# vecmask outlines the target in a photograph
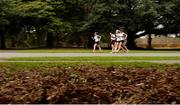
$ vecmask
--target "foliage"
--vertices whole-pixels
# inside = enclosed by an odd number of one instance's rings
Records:
[[[7,34],[8,30],[7,31],[7,27],[10,23],[9,18],[11,16],[12,8],[11,10],[11,5],[10,5],[12,1],[13,0],[1,0],[0,3],[0,35],[1,33],[0,40],[0,48],[4,49],[5,47],[6,49],[5,41],[6,43],[5,38],[6,37],[5,34]]]
[[[4,0],[1,0],[0,3],[0,24],[2,29],[3,27],[1,26],[9,24],[9,20],[8,22],[7,17],[8,15],[7,16],[8,12],[8,8],[9,4],[8,6],[9,0],[8,1]]]
[[[25,1],[18,0],[14,1],[14,7],[17,12],[17,13],[21,18],[21,20],[22,26],[19,26],[24,28],[26,29],[25,31],[27,32],[32,30],[26,28],[27,26],[34,27],[35,27],[36,33],[39,34],[43,34],[45,40],[46,38],[47,44],[48,45],[53,46],[52,42],[55,38],[56,37],[63,35],[66,31],[70,29],[70,26],[66,23],[68,22],[63,22],[61,18],[57,13],[56,11],[62,11],[64,10],[60,10],[64,8],[63,6],[63,2],[60,0],[55,2],[53,1],[46,0],[46,1],[41,0]],[[57,6],[58,8],[56,8]],[[38,35],[37,36],[38,38]]]
[[[116,28],[120,26],[124,28],[125,32],[129,34],[128,41],[128,45],[134,47],[134,42],[135,38],[140,37],[135,34],[139,31],[145,30],[145,34],[149,34],[153,33],[158,34],[179,33],[179,7],[180,3],[179,0],[122,0],[60,0],[0,0],[0,9],[1,11],[0,16],[0,20],[1,30],[6,28],[6,37],[1,37],[1,44],[7,43],[5,39],[9,39],[16,43],[20,42],[25,39],[26,39],[29,45],[36,43],[40,47],[40,42],[44,42],[43,45],[46,44],[46,47],[57,47],[61,43],[67,43],[71,45],[71,46],[76,45],[87,44],[87,41],[90,42],[89,35],[92,35],[94,31],[99,31],[106,39],[108,32],[114,32]],[[37,41],[33,41],[33,37],[25,38],[29,36],[26,31],[30,32],[32,27],[36,30],[33,34],[36,37]],[[164,28],[157,29],[160,24]],[[20,40],[15,39],[20,36]],[[2,34],[5,35],[5,33]]]
[[[161,24],[162,22],[165,27],[163,31],[172,33],[179,33],[179,26],[178,22],[179,24],[180,15],[179,13],[180,9],[178,8],[180,4],[180,1],[178,0],[173,0],[169,1],[164,1],[160,2],[159,10],[158,10],[161,16]]]

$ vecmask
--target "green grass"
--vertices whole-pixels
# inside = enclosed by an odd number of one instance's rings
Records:
[[[180,64],[158,64],[154,63],[140,62],[141,63],[133,62],[128,62],[130,63],[124,62],[119,63],[117,62],[99,62],[89,63],[83,62],[85,63],[73,62],[74,63],[70,62],[57,62],[53,63],[41,62],[0,62],[0,68],[1,68],[0,70],[18,71],[21,70],[33,70],[37,69],[44,70],[54,68],[67,68],[67,67],[69,68],[78,66],[82,66],[85,65],[90,67],[95,65],[96,66],[105,67],[116,66],[118,67],[133,68],[131,69],[136,68],[155,68],[162,69],[162,70],[166,67],[171,68],[175,68],[179,69],[180,68]]]
[[[163,57],[134,57],[136,56],[128,57],[130,56],[126,57],[122,56],[123,57],[21,57],[9,58],[6,60],[13,61],[114,61],[129,60],[180,60],[180,56],[174,57],[167,57],[169,56]]]
[[[28,50],[0,50],[0,52],[9,52],[24,53],[92,53],[92,49],[30,49]],[[170,50],[130,50],[129,54],[130,53],[167,53],[171,52],[175,53],[179,53],[180,51]],[[107,49],[103,49],[103,52],[101,53],[107,53],[111,52],[110,48],[109,50]],[[98,50],[95,52],[99,52]]]
[[[90,53],[93,51],[90,49],[31,49],[33,50],[30,49],[28,50],[0,50],[0,52],[9,52],[24,53]],[[110,52],[110,50],[103,50],[104,54],[106,52]]]

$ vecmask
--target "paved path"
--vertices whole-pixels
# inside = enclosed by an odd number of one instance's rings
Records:
[[[171,57],[176,56],[180,56],[180,53],[114,53],[116,54],[112,53],[17,53],[14,52],[10,53],[0,53],[0,62],[82,62],[80,61],[8,61],[4,60],[7,58],[18,57],[83,57],[100,56],[112,56],[116,57],[121,56],[129,57],[134,56],[141,57],[139,56],[150,57],[150,56],[155,57],[166,56]],[[101,62],[146,62],[163,63],[176,63],[180,64],[180,60],[117,60],[113,61],[98,61]],[[95,61],[86,61],[89,62],[97,62]]]
[[[16,53],[12,52],[14,53],[0,53],[0,58],[4,58],[19,57],[84,57],[99,56],[155,56],[153,57],[158,56],[180,56],[180,53]]]

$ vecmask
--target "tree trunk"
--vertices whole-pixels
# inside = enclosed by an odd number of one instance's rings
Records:
[[[88,43],[87,47],[89,48],[93,48],[94,42],[94,40],[92,38],[94,34],[91,32],[89,33],[88,34]]]
[[[15,37],[12,37],[11,42],[12,40],[11,45],[11,47],[15,48],[16,46],[16,41]]]
[[[47,35],[47,39],[46,46],[47,48],[51,48],[54,47],[54,40],[52,39],[54,39],[52,35],[49,33]]]
[[[5,40],[5,36],[3,32],[1,32],[0,41],[1,41],[0,44],[0,49],[6,49]]]
[[[128,33],[127,41],[127,45],[128,49],[137,49],[137,47],[135,43],[135,40],[136,38],[133,33]]]
[[[148,34],[148,49],[152,49],[152,39],[151,34]]]

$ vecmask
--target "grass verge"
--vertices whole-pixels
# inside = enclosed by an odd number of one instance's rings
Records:
[[[55,62],[51,63],[47,62],[0,62],[0,66],[1,70],[7,70],[14,71],[25,70],[40,69],[42,70],[54,68],[69,68],[74,67],[81,66],[85,65],[90,67],[95,65],[103,67],[108,67],[112,66],[124,68],[156,68],[164,70],[162,69],[167,68],[173,68],[180,69],[180,64],[160,64],[145,62],[137,62],[139,63],[135,62],[83,62],[85,63],[79,62]]]
[[[128,60],[180,60],[180,56],[174,57],[167,56],[163,57],[137,57],[133,56],[131,57],[19,57],[9,58],[6,60],[13,61],[113,61]]]
[[[42,53],[40,52],[47,53],[92,53],[92,49],[29,49],[25,50],[0,50],[0,52],[9,52],[24,53]],[[129,53],[168,53],[170,52],[175,53],[179,53],[180,51],[178,50],[130,50]],[[102,53],[108,53],[112,51],[109,49],[104,49],[103,48]],[[95,52],[99,52],[98,50]]]

